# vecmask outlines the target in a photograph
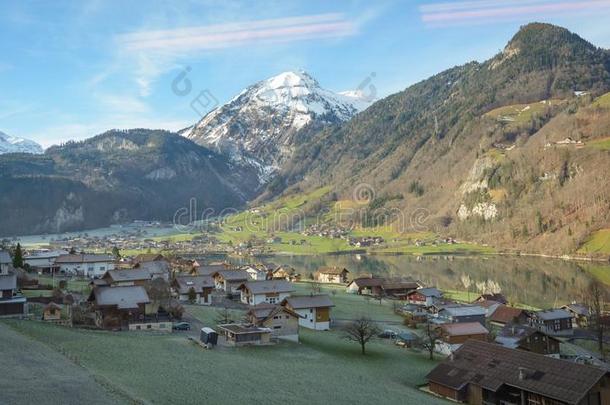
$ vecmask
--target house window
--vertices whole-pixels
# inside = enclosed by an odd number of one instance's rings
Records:
[[[274,320],[281,319],[281,317],[279,316],[274,316],[273,318]]]
[[[559,321],[558,319],[554,321],[554,330],[557,331],[561,329],[561,324],[560,319]]]
[[[275,304],[277,302],[277,298],[275,297],[268,297],[267,299],[268,303],[273,304]]]
[[[280,329],[283,327],[281,326],[277,325],[279,326],[275,326],[272,328],[276,329]]]
[[[309,311],[311,312],[309,313],[313,313],[313,309],[311,307]]]
[[[147,329],[151,329],[152,327],[152,325],[148,324],[147,327]]]

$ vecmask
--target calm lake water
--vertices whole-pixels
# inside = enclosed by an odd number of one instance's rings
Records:
[[[583,301],[583,294],[593,277],[590,271],[593,267],[599,272],[610,274],[610,265],[605,264],[532,257],[504,256],[426,256],[419,258],[409,255],[349,255],[277,256],[261,259],[228,259],[236,263],[261,261],[278,265],[283,264],[292,266],[307,277],[318,268],[322,266],[345,266],[350,272],[352,277],[367,273],[381,276],[410,277],[420,280],[426,284],[444,289],[466,291],[459,278],[464,274],[469,275],[473,283],[492,280],[500,285],[503,294],[512,302],[517,302],[541,308],[553,307],[574,301]],[[470,286],[472,300],[477,297],[476,286]],[[203,258],[204,262],[210,262],[209,258]]]

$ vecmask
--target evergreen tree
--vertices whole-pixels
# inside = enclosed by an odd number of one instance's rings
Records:
[[[19,242],[13,252],[13,267],[18,268],[23,268],[24,264],[23,257],[23,253]]]

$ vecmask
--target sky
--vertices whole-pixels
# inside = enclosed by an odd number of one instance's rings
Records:
[[[193,124],[212,108],[229,100],[249,85],[285,71],[304,70],[316,78],[322,87],[336,91],[367,89],[379,99],[448,68],[474,60],[483,61],[500,52],[521,25],[534,21],[548,22],[566,27],[598,46],[610,49],[610,0],[428,0],[376,1],[344,0],[330,1],[202,0],[198,1],[112,0],[36,1],[0,0],[0,131],[39,142],[45,147],[67,141],[87,138],[113,128],[123,129],[141,127],[177,130]]]

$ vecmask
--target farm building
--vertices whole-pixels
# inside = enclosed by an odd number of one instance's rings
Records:
[[[331,308],[335,306],[328,295],[321,294],[319,295],[294,296],[284,299],[281,305],[284,306],[300,315],[299,324],[305,328],[317,330],[326,330],[330,329],[330,314]]]
[[[271,329],[238,324],[219,324],[218,329],[219,333],[223,335],[228,346],[236,346],[259,345],[271,344]]]
[[[314,279],[319,282],[324,283],[332,283],[343,284],[348,282],[348,277],[349,271],[345,268],[334,266],[331,267],[322,267],[317,270],[314,274]]]
[[[478,322],[466,322],[462,323],[456,323],[444,324],[440,326],[441,334],[441,339],[448,344],[462,344],[468,340],[471,339],[486,341],[489,334],[488,330]]]
[[[242,303],[250,305],[257,305],[263,303],[274,304],[278,304],[288,297],[295,290],[293,286],[290,282],[283,280],[263,280],[261,281],[249,281],[239,286],[238,289],[241,293],[240,299]]]
[[[431,371],[427,376],[429,390],[438,395],[456,401],[474,405],[491,404],[559,404],[578,405],[591,404],[602,405],[610,403],[610,375],[606,370],[590,366],[574,364],[521,350],[510,349],[497,345],[474,340],[469,340],[450,356]]]
[[[477,322],[484,326],[486,323],[486,310],[480,306],[472,305],[460,305],[458,306],[448,306],[442,309],[438,313],[438,319],[446,323],[464,323]]]
[[[203,305],[211,305],[211,295],[215,286],[214,279],[210,276],[193,276],[185,275],[183,276],[177,276],[172,283],[172,287],[178,295],[179,300],[185,302],[190,300],[190,294],[193,294],[195,303]]]
[[[299,321],[300,315],[284,306],[269,304],[260,304],[250,308],[247,314],[248,321],[254,325],[264,328],[270,329],[273,337],[298,342],[299,338]]]

